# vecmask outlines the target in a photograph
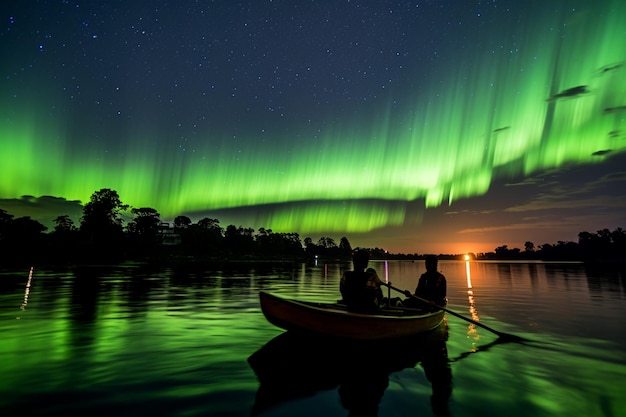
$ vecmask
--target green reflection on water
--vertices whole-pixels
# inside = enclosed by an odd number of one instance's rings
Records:
[[[78,285],[72,273],[53,275],[40,270],[36,275],[26,310],[18,310],[23,298],[24,282],[0,295],[0,362],[2,366],[0,408],[17,410],[27,404],[32,415],[73,408],[78,411],[115,410],[120,416],[147,411],[186,415],[215,412],[249,416],[259,383],[246,358],[282,331],[268,324],[259,310],[257,295],[260,289],[295,297],[329,301],[336,299],[340,266],[304,266],[294,275],[292,269],[276,272],[267,280],[248,268],[226,278],[213,271],[182,275],[166,270],[140,276],[128,270],[92,275],[98,285]],[[613,292],[603,299],[603,309],[593,309],[599,290],[590,285],[582,267],[567,265],[567,280],[556,266],[533,265],[534,276],[526,265],[519,265],[513,278],[495,264],[484,264],[472,271],[476,312],[481,320],[493,327],[532,340],[527,344],[506,343],[490,345],[497,337],[481,328],[468,335],[468,323],[449,316],[450,337],[447,343],[453,379],[453,392],[449,404],[452,416],[491,416],[618,415],[626,406],[622,394],[626,388],[626,357],[619,321],[605,321],[606,311],[624,311],[624,298]],[[379,406],[380,415],[430,415],[431,386],[420,365],[392,373]],[[312,410],[346,416],[335,388],[279,405],[264,415],[314,415]],[[469,315],[464,263],[443,263],[453,297],[452,310]],[[408,288],[423,267],[420,263],[389,264],[391,275]],[[571,336],[591,331],[594,324],[615,328],[613,340]],[[393,345],[380,352],[380,360],[395,353]],[[319,351],[321,355],[334,355],[333,345]],[[550,308],[563,310],[558,314],[550,314]],[[588,318],[581,326],[579,314]]]
[[[452,364],[456,380],[463,377],[463,385],[455,384],[454,392],[455,402],[461,414],[485,415],[485,403],[489,404],[489,415],[531,415],[535,416],[574,415],[602,416],[616,415],[626,407],[626,401],[621,394],[626,387],[626,357],[619,347],[612,342],[583,339],[561,339],[545,335],[534,335],[536,341],[521,345],[517,344],[499,345],[484,353],[479,351]],[[524,403],[524,409],[519,409],[519,403]]]

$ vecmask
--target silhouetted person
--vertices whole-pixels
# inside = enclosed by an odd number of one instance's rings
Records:
[[[353,256],[353,266],[354,270],[344,272],[340,281],[340,291],[344,302],[350,310],[362,312],[375,312],[379,307],[383,297],[382,291],[380,287],[382,283],[377,274],[365,270],[369,261],[369,254],[365,251],[356,251]]]
[[[419,279],[415,294],[420,297],[434,302],[438,305],[442,306],[446,305],[447,284],[445,276],[437,270],[438,264],[438,260],[436,256],[432,255],[425,256],[425,264],[426,272],[421,275]]]
[[[414,294],[419,297],[435,303],[440,306],[445,306],[447,302],[446,296],[447,292],[447,284],[445,276],[437,270],[438,260],[435,255],[426,255],[425,260],[426,273],[421,274]],[[411,307],[425,308],[431,310],[437,309],[434,306],[426,304],[414,298],[410,298],[405,300],[404,304]]]

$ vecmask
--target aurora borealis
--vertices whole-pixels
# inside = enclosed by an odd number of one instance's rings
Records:
[[[543,243],[575,238],[579,230],[624,227],[626,118],[626,2],[604,1],[475,1],[383,2],[379,1],[151,2],[22,1],[2,6],[0,81],[0,206],[13,214],[32,213],[42,195],[85,202],[96,189],[113,188],[132,207],[155,207],[165,221],[183,213],[195,220],[208,215],[223,222],[310,235],[347,234],[359,243],[409,252],[471,250],[443,244],[481,242],[485,251],[497,244],[522,245],[525,239]],[[443,237],[427,239],[438,229]]]

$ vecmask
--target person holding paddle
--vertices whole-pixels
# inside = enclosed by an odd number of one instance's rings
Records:
[[[425,262],[426,272],[420,276],[415,292],[415,296],[433,302],[439,306],[445,306],[447,303],[447,284],[445,276],[437,270],[438,264],[438,258],[434,255],[426,255]],[[405,295],[410,298],[403,301],[403,305],[410,307],[436,309],[436,307],[422,302],[415,298],[407,291]]]
[[[446,307],[447,301],[446,295],[447,287],[445,277],[441,273],[437,271],[437,257],[429,254],[426,258],[426,267],[427,271],[421,276],[416,289],[416,294],[411,294],[410,291],[401,289],[393,286],[389,283],[382,283],[380,284],[401,293],[410,298],[403,300],[403,305],[407,307],[415,306],[418,308],[426,307],[429,311],[442,310],[449,314],[485,329],[497,335],[500,342],[513,342],[524,343],[530,340],[519,336],[498,331],[486,325],[479,321],[464,316],[451,310]],[[424,298],[429,296],[433,298]]]

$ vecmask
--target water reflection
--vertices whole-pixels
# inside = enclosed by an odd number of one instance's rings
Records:
[[[469,305],[480,321],[538,342],[530,344],[506,343],[477,327],[481,338],[470,353],[466,322],[450,316],[450,339],[441,344],[441,352],[428,356],[419,350],[404,356],[387,346],[368,354],[359,353],[346,365],[336,356],[347,349],[324,341],[285,343],[286,355],[274,349],[273,359],[257,360],[253,369],[246,359],[279,332],[263,317],[257,301],[260,289],[288,297],[330,302],[337,300],[339,276],[350,263],[289,264],[270,262],[235,265],[201,265],[183,264],[167,268],[130,265],[72,270],[51,270],[35,267],[28,292],[29,270],[0,271],[0,369],[0,415],[115,415],[120,417],[143,415],[249,415],[252,408],[259,410],[281,404],[266,414],[310,415],[329,398],[342,416],[361,406],[365,412],[394,415],[431,415],[430,395],[437,415],[446,415],[448,403],[455,417],[512,415],[519,416],[585,415],[591,417],[614,415],[625,408],[624,391],[626,332],[621,318],[626,314],[624,270],[596,270],[579,263],[514,263],[502,269],[497,262],[470,262],[469,275],[466,262],[441,261],[446,272],[451,310],[462,312]],[[375,267],[398,287],[413,288],[422,268],[422,263],[377,261]],[[364,376],[353,362],[359,361],[377,372]],[[311,402],[286,400],[317,393]],[[454,395],[449,400],[451,368],[454,374]],[[367,394],[355,388],[360,382],[373,389]]]
[[[97,325],[99,301],[100,297],[106,296],[105,288],[101,288],[100,284],[102,271],[97,268],[83,268],[75,270],[71,288],[69,308],[69,323],[68,342],[70,347],[75,351],[92,351],[97,344]]]
[[[609,268],[596,265],[585,265],[585,271],[587,278],[587,282],[589,290],[593,297],[602,298],[602,297],[621,298],[623,299],[626,294],[626,263],[617,265],[612,268]]]
[[[500,281],[501,285],[506,286],[506,288],[512,288],[512,281],[511,264],[507,263],[497,263],[497,274]]]
[[[466,278],[468,291],[467,290],[469,304],[470,308],[471,318],[475,321],[481,321],[477,311],[475,304],[473,289],[471,278],[470,262],[468,259],[465,263]],[[477,330],[475,324],[471,323],[468,326],[467,335],[472,341],[472,350],[474,351],[476,348],[476,343],[480,338]]]
[[[29,273],[27,282],[25,288],[24,294],[23,301],[20,307],[20,310],[23,311],[25,310],[28,303],[28,302],[33,274],[34,267],[31,267]],[[19,315],[16,319],[20,319]]]
[[[539,280],[537,268],[537,264],[533,263],[531,263],[527,265],[528,270],[528,274],[530,281],[530,285],[533,290],[533,291],[537,291],[539,288]]]
[[[381,398],[389,385],[389,374],[421,364],[427,379],[432,385],[431,405],[435,416],[449,416],[448,403],[452,390],[452,376],[447,351],[448,328],[445,322],[432,332],[414,339],[393,344],[391,349],[389,344],[340,341],[289,332],[283,333],[271,340],[248,358],[248,362],[258,377],[259,385],[252,411],[253,416],[281,403],[313,395],[318,391],[337,389],[341,404],[347,411],[349,416],[377,416]]]

